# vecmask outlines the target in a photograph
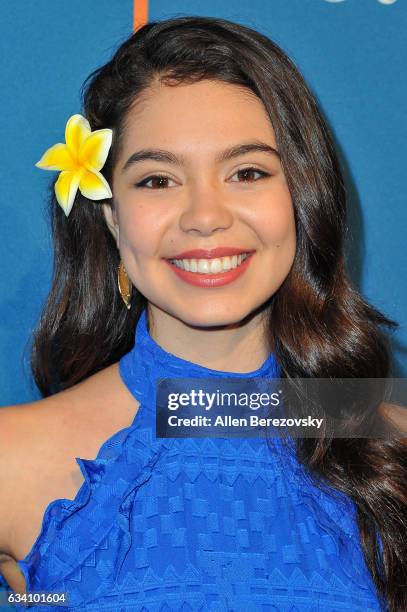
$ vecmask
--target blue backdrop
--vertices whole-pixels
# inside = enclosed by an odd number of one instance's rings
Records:
[[[406,125],[407,6],[405,0],[253,0],[247,3],[186,0],[149,0],[149,21],[187,14],[218,16],[246,24],[270,36],[294,59],[316,94],[334,132],[345,173],[349,198],[350,239],[349,244],[349,270],[354,283],[371,302],[400,323],[402,328],[393,336],[396,376],[407,376],[407,301],[405,231],[407,220],[405,177]],[[33,167],[46,148],[64,139],[64,126],[69,116],[79,111],[79,90],[86,76],[107,59],[132,30],[133,4],[132,0],[71,0],[67,2],[48,0],[0,3],[2,108],[1,119],[2,217],[0,246],[3,271],[1,278],[1,354],[0,405],[36,400],[40,396],[31,378],[29,363],[30,338],[50,286],[52,259],[51,245],[45,215],[45,202],[51,174]]]

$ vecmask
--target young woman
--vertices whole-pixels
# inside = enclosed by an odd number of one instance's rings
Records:
[[[69,119],[65,145],[55,145],[39,165],[61,171],[50,203],[56,260],[52,289],[34,340],[33,373],[45,399],[0,410],[1,446],[0,566],[4,583],[13,595],[33,592],[66,593],[68,608],[86,610],[391,610],[407,610],[406,486],[407,466],[405,448],[400,440],[316,437],[296,439],[291,454],[264,438],[158,438],[155,434],[156,381],[160,378],[325,378],[388,378],[389,356],[385,335],[379,326],[396,326],[352,288],[344,268],[345,192],[330,134],[301,75],[284,53],[268,38],[246,27],[219,18],[183,17],[144,25],[122,45],[110,61],[90,77],[84,96],[84,115]],[[375,419],[386,418],[378,407]]]

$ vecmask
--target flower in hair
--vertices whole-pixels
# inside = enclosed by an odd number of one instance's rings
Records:
[[[100,172],[106,161],[112,141],[112,130],[108,128],[91,131],[90,125],[86,118],[79,114],[75,114],[68,119],[65,130],[65,138],[66,144],[59,143],[49,148],[35,165],[43,170],[61,171],[55,186],[55,193],[57,201],[64,211],[67,217],[72,208],[78,188],[83,195],[92,200],[99,200],[113,197],[108,183]]]

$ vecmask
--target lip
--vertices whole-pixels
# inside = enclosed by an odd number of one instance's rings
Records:
[[[253,251],[239,266],[231,270],[213,274],[203,274],[190,272],[177,267],[168,260],[164,260],[166,263],[181,280],[189,284],[199,287],[210,288],[214,288],[231,283],[243,275],[249,266],[251,261],[253,258]]]
[[[219,247],[211,249],[196,249],[184,251],[167,259],[213,259],[228,256],[238,255],[244,253],[253,253],[255,249],[247,249],[231,247]]]

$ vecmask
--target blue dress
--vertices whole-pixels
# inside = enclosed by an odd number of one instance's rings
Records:
[[[269,449],[266,438],[155,438],[155,383],[158,378],[189,377],[279,378],[281,371],[272,352],[260,368],[250,373],[230,373],[209,369],[167,353],[149,336],[145,310],[137,323],[134,348],[120,360],[120,376],[140,405],[132,424],[116,433],[103,444],[95,460],[76,458],[85,479],[74,500],[58,499],[50,503],[45,512],[40,533],[31,550],[19,565],[26,578],[28,591],[66,592],[70,598],[67,610],[161,612],[179,611],[228,612],[359,612],[387,610],[380,606],[372,581],[361,552],[353,502],[342,494],[323,491],[314,484],[292,453]],[[59,607],[36,605],[30,609],[48,611]]]

